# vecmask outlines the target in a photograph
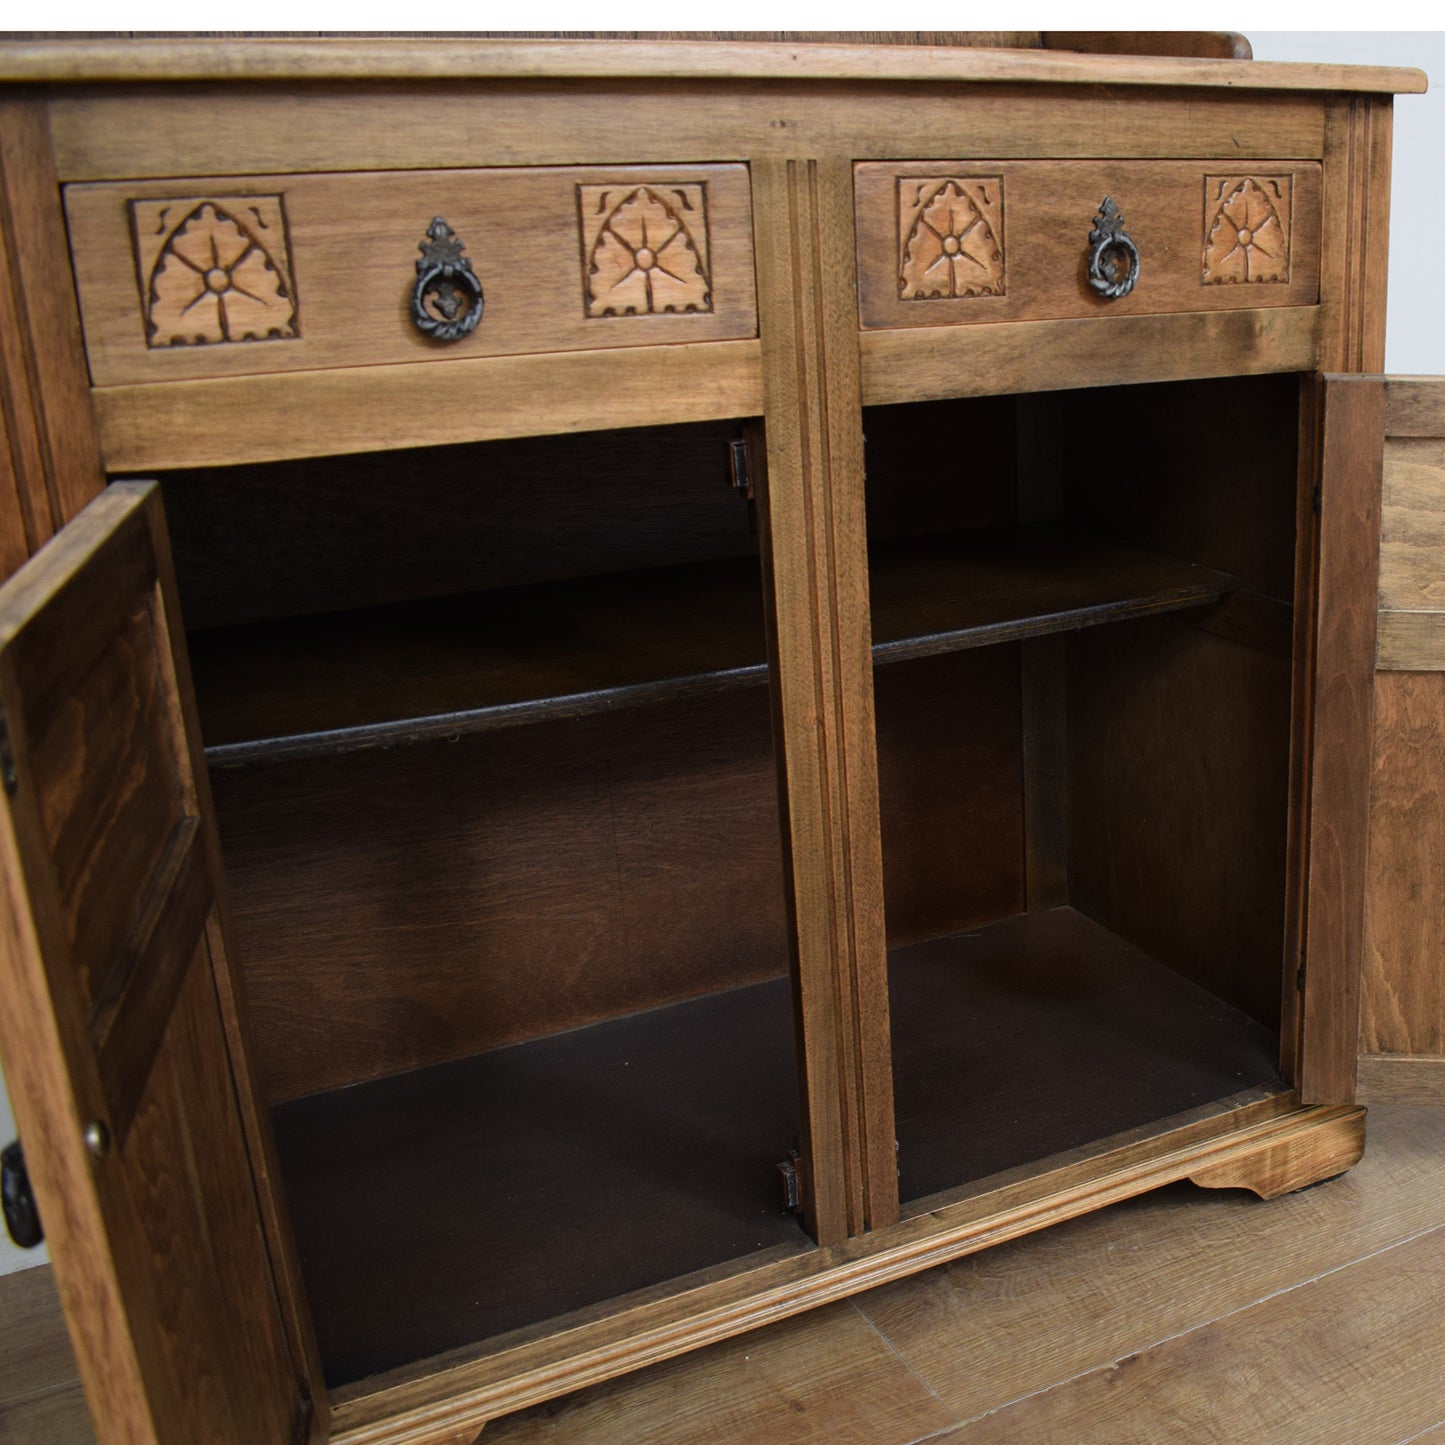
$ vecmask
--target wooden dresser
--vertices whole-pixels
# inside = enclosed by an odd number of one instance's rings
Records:
[[[1441,838],[1445,402],[1432,382],[1386,383],[1382,363],[1391,96],[1424,88],[1418,72],[1019,51],[826,44],[281,40],[0,45],[0,473],[3,946],[0,1049],[100,1440],[163,1445],[465,1445],[490,1418],[1179,1179],[1276,1195],[1347,1170],[1364,1147],[1363,1098],[1445,1097]]]

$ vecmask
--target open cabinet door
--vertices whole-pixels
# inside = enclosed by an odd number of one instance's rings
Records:
[[[179,638],[159,490],[137,482],[110,487],[0,589],[0,759],[5,807],[0,810],[0,1042],[33,1182],[98,1439],[130,1445],[292,1445],[320,1427],[310,1403],[309,1333],[290,1285],[288,1242],[269,1185],[267,1126],[252,1104],[235,1026],[217,845],[194,727],[188,670]]]
[[[1360,1102],[1424,1101],[1445,1104],[1445,378],[1399,379],[1386,381],[1377,661],[1374,679],[1374,738],[1371,782],[1358,1092]]]

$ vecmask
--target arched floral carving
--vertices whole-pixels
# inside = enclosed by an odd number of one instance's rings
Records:
[[[290,285],[284,221],[278,196],[132,203],[149,346],[154,348],[294,338],[298,333],[295,301]]]
[[[1002,236],[1003,195],[1001,178],[940,178],[899,179],[900,250],[899,296],[906,301],[1005,295],[1005,269]]]
[[[698,183],[666,186],[578,186],[584,249],[585,314],[590,318],[667,313],[710,312],[712,308],[707,252],[708,246],[705,185]]]
[[[1206,229],[1202,278],[1204,284],[1288,283],[1289,279],[1291,177],[1208,177],[1206,185]]]

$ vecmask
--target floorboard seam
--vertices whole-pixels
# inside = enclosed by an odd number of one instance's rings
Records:
[[[1289,1285],[1283,1286],[1249,1302],[1162,1337],[1111,1360],[1088,1367],[1062,1379],[1029,1391],[959,1422],[964,1425],[975,1423],[1030,1399],[1104,1371],[1117,1368],[1123,1361],[1139,1357],[1174,1341],[1256,1308],[1263,1304],[1429,1236],[1445,1229],[1445,1224],[1436,1224]]]
[[[849,1303],[864,1322],[903,1366],[910,1376],[920,1384],[950,1418],[951,1423],[940,1429],[951,1430],[961,1422],[959,1416],[941,1398],[926,1379],[922,1377],[910,1362],[859,1305],[856,1299],[850,1299]],[[940,1430],[933,1430],[914,1438],[906,1445],[920,1445],[936,1436]]]
[[[1445,1419],[1441,1419],[1398,1443],[1398,1445],[1412,1445],[1412,1442],[1420,1440],[1445,1425]]]

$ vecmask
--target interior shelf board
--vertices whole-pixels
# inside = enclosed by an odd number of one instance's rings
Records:
[[[890,997],[901,1196],[907,1202],[1025,1165],[1260,1087],[1284,1088],[1277,1067],[1279,1035],[1082,914],[1065,905],[889,952]]]
[[[191,635],[191,650],[207,758],[214,765],[326,755],[636,706],[684,693],[707,693],[766,683],[768,674],[760,574],[756,558],[737,558],[209,630]],[[874,658],[880,664],[1058,632],[1216,601],[1238,585],[1231,576],[1201,566],[1048,525],[885,541],[871,551]]]
[[[790,985],[780,977],[284,1104],[273,1110],[280,1163],[327,1381],[334,1388],[766,1250],[807,1252],[812,1243],[785,1207],[778,1166],[786,1157],[798,1127]]]

